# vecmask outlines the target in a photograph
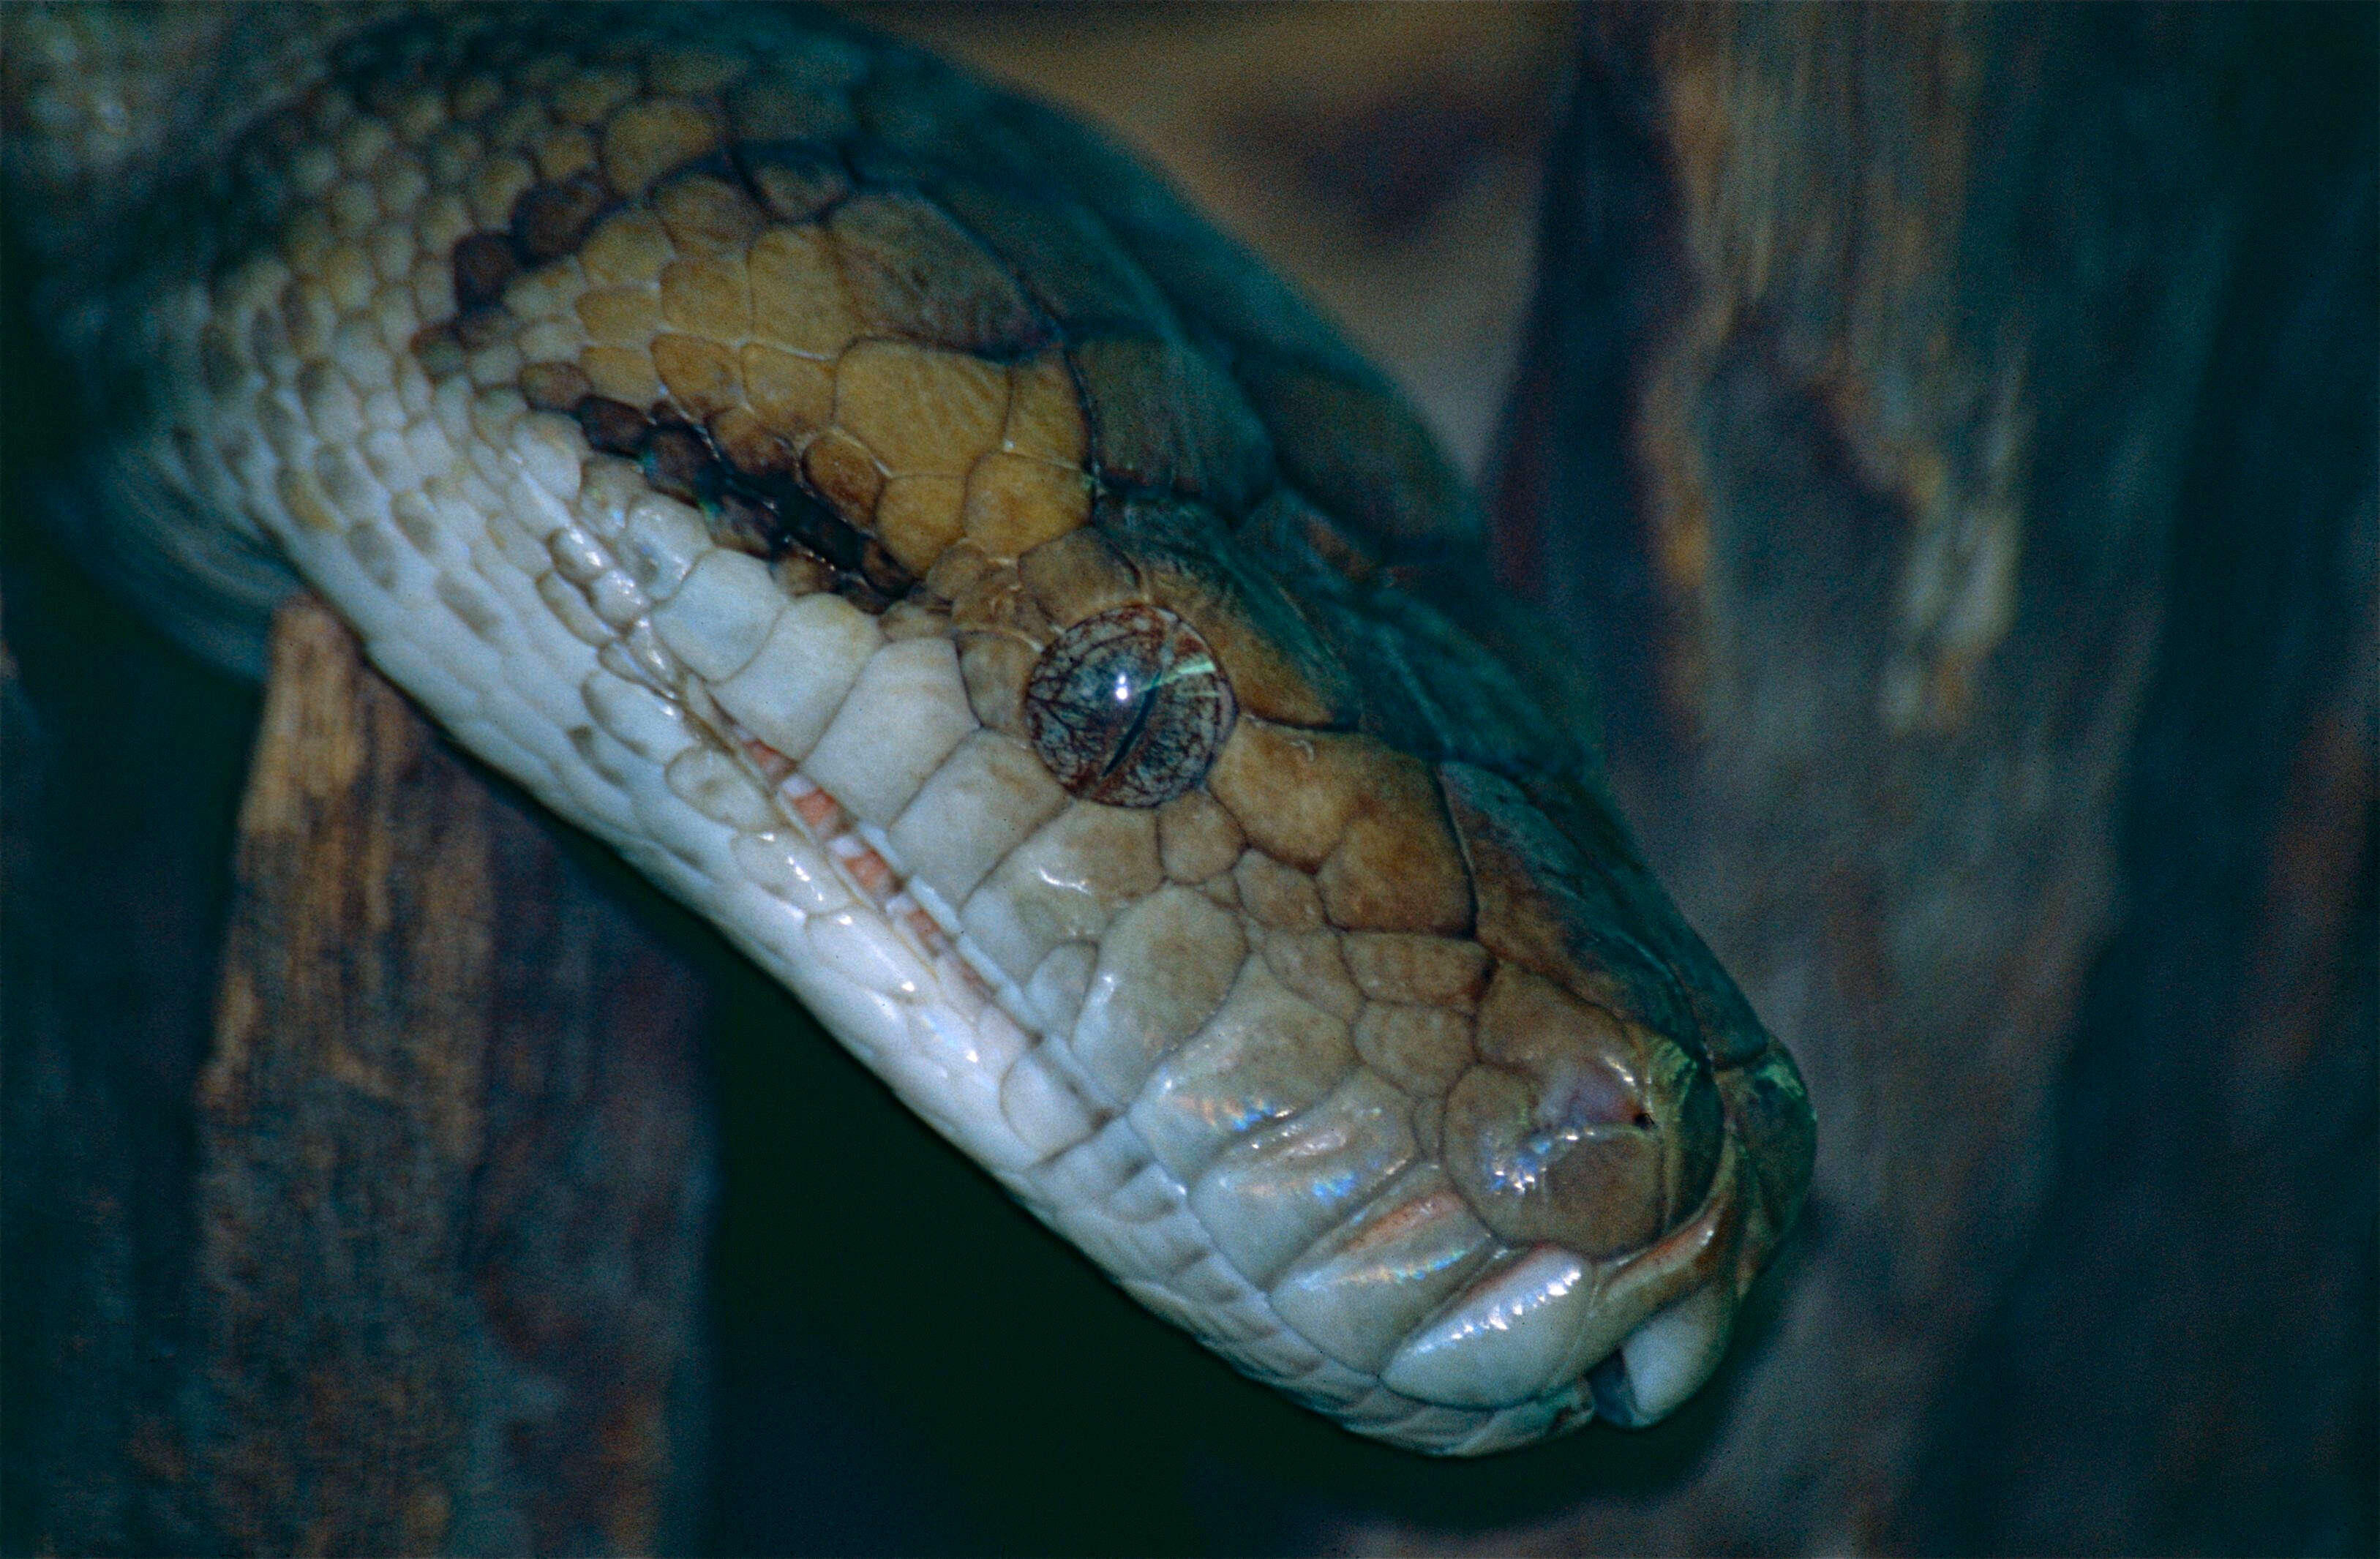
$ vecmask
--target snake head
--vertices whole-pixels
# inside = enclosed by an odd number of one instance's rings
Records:
[[[1741,1298],[1793,1219],[1811,1175],[1813,1118],[1794,1065],[1662,890],[1602,794],[1536,746],[1473,762],[1395,715],[1383,662],[1465,679],[1468,733],[1528,725],[1488,713],[1500,695],[1482,656],[1412,648],[1451,642],[1425,626],[1398,640],[1360,628],[1392,610],[1376,595],[1335,609],[1321,584],[1293,598],[1240,558],[1241,540],[1184,505],[1115,507],[1021,571],[1058,631],[1021,684],[1025,725],[1049,770],[1083,801],[1154,812],[1175,888],[1125,915],[1163,922],[1136,959],[1118,958],[1105,1011],[1099,977],[1063,1047],[1180,1184],[1217,1251],[1300,1339],[1396,1400],[1405,1419],[1371,1432],[1444,1453],[1492,1451],[1595,1416],[1630,1426],[1654,1422],[1685,1399],[1717,1366]],[[1180,1012],[1142,1011],[1122,982],[1135,962],[1138,975],[1184,991]],[[1280,1360],[1218,1343],[1253,1373],[1285,1374]]]
[[[69,354],[137,380],[101,462],[130,535],[184,584],[266,544],[356,624],[379,662],[470,747],[711,920],[917,1110],[1154,1311],[1357,1432],[1438,1454],[1494,1451],[1595,1417],[1642,1424],[1674,1408],[1713,1368],[1745,1287],[1791,1224],[1811,1174],[1812,1117],[1795,1070],[1655,882],[1591,780],[1595,759],[1491,588],[1476,502],[1391,388],[1254,260],[1085,129],[840,23],[759,7],[249,11],[207,91],[152,97],[243,104],[242,82],[311,49],[323,82],[217,136],[79,137],[106,153],[41,205],[102,216],[160,193],[155,161],[234,148],[225,174],[183,169],[126,259],[57,277],[159,299],[155,308],[66,308],[102,339]],[[24,62],[181,57],[148,24],[212,35],[214,12],[51,13],[68,47],[16,51]],[[157,530],[163,481],[194,525]]]

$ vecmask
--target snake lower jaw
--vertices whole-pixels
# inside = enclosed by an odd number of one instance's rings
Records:
[[[1722,1352],[1740,1295],[1736,1278],[1741,1228],[1735,1153],[1730,1149],[1703,1206],[1683,1224],[1643,1251],[1597,1262],[1556,1245],[1539,1245],[1515,1254],[1508,1265],[1474,1284],[1460,1300],[1414,1332],[1380,1372],[1384,1385],[1417,1398],[1482,1409],[1572,1401],[1629,1428],[1649,1424],[1683,1401],[1711,1371]]]
[[[1596,1417],[1621,1428],[1644,1428],[1660,1420],[1687,1400],[1709,1378],[1724,1353],[1732,1326],[1733,1307],[1723,1288],[1706,1288],[1645,1320],[1609,1355],[1588,1372],[1587,1382]]]

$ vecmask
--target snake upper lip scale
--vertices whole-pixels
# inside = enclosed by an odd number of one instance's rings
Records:
[[[254,660],[259,610],[301,578],[353,623],[375,661],[461,742],[712,921],[922,1115],[1132,1294],[1239,1367],[1363,1434],[1435,1454],[1524,1444],[1590,1418],[1649,1423],[1699,1385],[1809,1184],[1814,1124],[1798,1073],[1633,852],[1579,737],[1512,655],[1528,633],[1487,585],[1476,505],[1395,393],[1280,283],[1134,163],[1064,117],[841,21],[743,7],[150,13],[55,6],[7,17],[10,202],[45,268],[44,309],[90,389],[84,550],[188,642],[224,661]]]

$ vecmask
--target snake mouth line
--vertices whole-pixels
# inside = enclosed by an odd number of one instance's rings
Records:
[[[995,1000],[1029,1033],[1039,1029],[1014,981],[970,942],[953,907],[911,872],[881,826],[865,819],[800,767],[719,706],[709,681],[678,661],[651,630],[649,615],[637,618],[625,631],[592,632],[607,620],[558,611],[567,627],[594,644],[604,668],[683,709],[699,731],[709,754],[735,764],[781,824],[812,847],[850,892],[874,911],[882,929],[941,978],[949,994],[973,997],[974,1004]],[[747,836],[765,838],[776,829],[754,828],[748,796],[729,803],[721,795],[721,774],[674,763],[664,777],[682,800],[719,820],[745,826]],[[619,571],[608,568],[586,587],[590,598],[619,591]]]
[[[824,852],[846,883],[880,913],[889,933],[904,937],[916,954],[979,1000],[996,1001],[1025,1030],[1048,1039],[1018,985],[968,937],[957,911],[906,868],[884,829],[857,816],[788,758],[723,715],[726,741],[747,760],[751,775],[777,796],[787,818]]]

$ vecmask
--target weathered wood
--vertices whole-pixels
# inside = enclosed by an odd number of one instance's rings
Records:
[[[2371,14],[1823,7],[1594,12],[1573,119],[1555,151],[1539,308],[1500,475],[1507,578],[1553,609],[1607,690],[1613,782],[1664,878],[1804,1065],[1821,1127],[1811,1216],[1725,1379],[1637,1449],[1659,1468],[1527,1527],[1488,1526],[1483,1551],[2367,1549],[2373,1541],[2371,548],[2374,345]]]
[[[386,686],[365,675],[346,630],[319,605],[301,599],[281,614],[256,755],[239,816],[235,898],[221,976],[213,1050],[200,1083],[200,1372],[193,1471],[225,1531],[241,1550],[432,1552],[448,1534],[468,1453],[463,1423],[474,1360],[452,1346],[469,1331],[471,1298],[461,1277],[469,1176],[482,1156],[493,928],[490,842],[459,771],[425,761],[432,740]]]
[[[1539,592],[1592,655],[1606,695],[1612,781],[1665,881],[1803,1063],[1822,1128],[1810,1220],[1777,1288],[1774,1326],[1738,1354],[1733,1408],[1707,1435],[1707,1465],[1671,1496],[1588,1505],[1538,1540],[1597,1547],[1893,1547],[1928,1408],[2006,1274],[2042,1191],[2044,1138],[2081,983],[2115,924],[2120,777],[2158,630],[2174,500],[2235,219],[2220,175],[2214,79],[2140,18],[2096,40],[2083,28],[1943,9],[1597,14],[1572,138],[1557,150],[1543,343],[1525,371],[1504,489],[1507,576]]]
[[[693,1426],[673,1420],[672,1390],[694,1362],[697,1277],[710,1196],[696,1041],[703,1003],[691,973],[643,937],[556,896],[552,846],[452,756],[402,695],[363,665],[350,633],[310,598],[298,599],[275,622],[272,679],[239,821],[235,890],[211,1055],[200,1090],[199,1369],[183,1424],[211,1516],[237,1547],[259,1552],[643,1552],[687,1535],[671,1503]]]
[[[700,978],[546,822],[452,754],[319,604],[301,598],[275,622],[273,670],[238,817],[211,1042],[180,1109],[195,1112],[183,1249],[159,1239],[176,1220],[133,1217],[107,1187],[141,1168],[72,1154],[67,1118],[29,1119],[18,1088],[11,1117],[42,1132],[49,1160],[12,1178],[11,1190],[85,1198],[97,1249],[41,1251],[48,1287],[80,1292],[101,1311],[95,1333],[63,1314],[11,1330],[42,1408],[33,1432],[61,1439],[12,1493],[11,1532],[44,1548],[308,1553],[651,1552],[693,1546],[704,1492],[703,1282],[711,1185],[710,1108],[698,1041],[709,1005]],[[39,978],[49,1007],[10,1048],[33,1062],[35,1082],[83,1098],[98,1122],[162,1102],[103,1069],[114,1041],[103,1013]],[[149,1385],[100,1378],[85,1401],[67,1396],[73,1353],[95,1344],[103,1358],[157,1335]],[[55,936],[81,930],[73,885],[42,869],[20,813],[10,840],[70,911]],[[12,919],[11,937],[41,932],[37,914]],[[49,785],[75,784],[72,767],[49,765]],[[146,1144],[119,1129],[109,1145],[128,1153]],[[165,1281],[135,1282],[143,1264],[164,1266]]]

